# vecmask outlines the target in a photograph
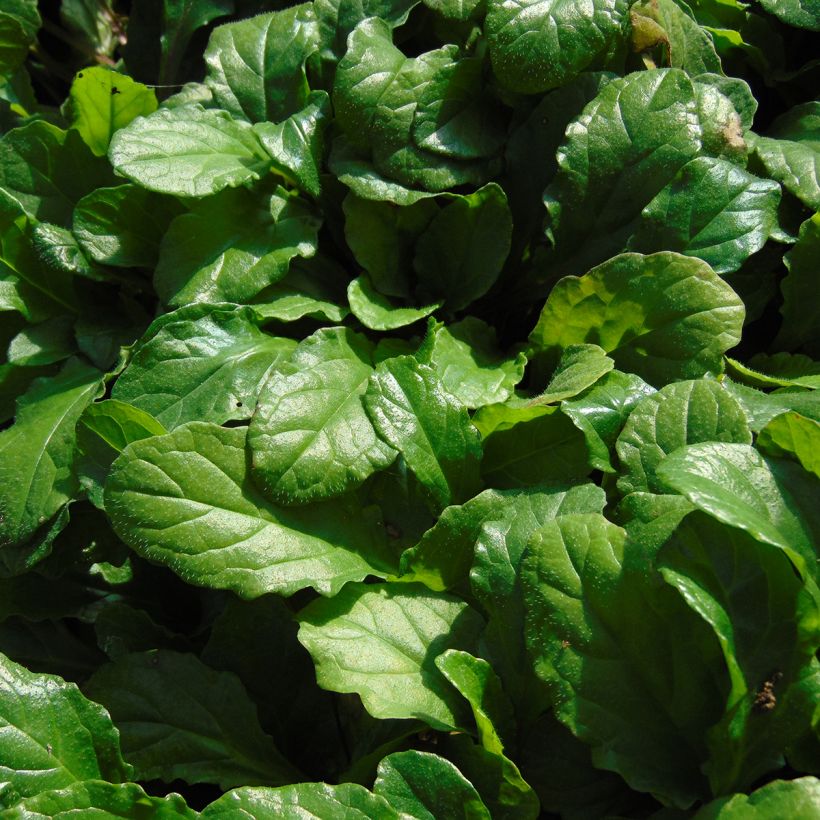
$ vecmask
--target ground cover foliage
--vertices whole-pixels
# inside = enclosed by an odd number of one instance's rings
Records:
[[[5,1],[0,19],[0,817],[279,818],[794,818],[820,817],[820,595],[816,549],[820,538],[820,100],[820,8],[815,0],[589,0],[322,0],[291,6],[268,0]]]

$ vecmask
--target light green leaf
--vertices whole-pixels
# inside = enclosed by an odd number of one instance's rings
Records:
[[[650,792],[667,805],[685,808],[707,791],[701,766],[708,758],[704,734],[723,714],[724,692],[718,647],[708,628],[671,588],[659,584],[624,548],[625,532],[598,514],[564,515],[542,527],[531,539],[521,570],[526,610],[526,640],[536,673],[548,686],[557,717],[591,748],[594,766],[618,772],[634,790]],[[670,669],[685,669],[685,675],[669,675]]]
[[[820,423],[794,412],[787,412],[772,419],[761,431],[757,439],[757,447],[767,455],[792,457],[808,471],[820,478]]]
[[[723,159],[699,157],[686,164],[642,211],[638,228],[628,244],[629,249],[646,253],[663,250],[674,251],[703,259],[719,274],[735,272],[748,257],[762,248],[776,224],[780,192],[777,183],[755,177],[733,163]]]
[[[19,800],[53,789],[61,789],[78,781],[106,779],[116,783],[129,778],[131,767],[122,760],[118,733],[109,715],[103,707],[86,699],[75,685],[52,675],[34,674],[0,654],[0,723],[3,728],[0,744],[0,778],[6,787],[0,799],[0,808],[7,808]]]
[[[337,785],[329,785],[325,783],[300,783],[276,788],[240,788],[227,793],[206,807],[201,814],[202,820],[236,820],[237,816],[251,820],[269,820],[274,817],[292,819],[313,817],[317,818],[353,820],[398,820],[399,816],[386,800],[355,783],[344,783]]]
[[[28,215],[38,220],[65,226],[70,224],[73,207],[83,196],[98,187],[112,184],[112,176],[106,160],[93,155],[76,130],[64,131],[43,120],[37,120],[9,132],[0,142],[0,187],[17,200]]]
[[[804,577],[817,574],[816,546],[820,541],[820,514],[816,502],[820,481],[792,462],[765,458],[750,446],[741,444],[706,443],[687,446],[669,455],[657,468],[657,476],[662,486],[687,498],[692,504],[728,525],[747,531],[756,539],[784,550]]]
[[[401,356],[379,363],[363,398],[366,410],[378,433],[385,441],[401,453],[408,467],[429,492],[434,504],[441,508],[470,498],[480,490],[479,469],[482,449],[479,434],[470,421],[468,411],[443,387],[432,367],[417,362],[412,356]]]
[[[95,506],[102,509],[104,485],[112,463],[129,443],[156,435],[164,435],[167,431],[153,416],[133,406],[114,399],[91,403],[81,415],[77,425],[77,445],[80,455],[77,466],[79,480]]]
[[[324,132],[331,114],[329,97],[323,90],[310,94],[306,107],[292,115],[281,123],[258,123],[254,129],[262,144],[273,160],[273,168],[288,180],[293,181],[305,192],[317,199],[321,192],[321,177],[324,149]]]
[[[375,289],[367,275],[363,274],[350,282],[347,291],[348,302],[352,313],[366,328],[377,330],[392,330],[412,324],[428,316],[443,305],[443,301],[438,301],[419,308],[397,306]]]
[[[790,780],[776,780],[771,782],[749,795],[739,794],[720,798],[706,805],[694,815],[693,820],[768,820],[781,814],[797,820],[813,820],[817,815],[817,808],[820,803],[820,780],[809,776]]]
[[[583,7],[546,0],[517,0],[513,2],[491,0],[488,4],[486,28],[494,72],[502,83],[514,91],[533,94],[564,85],[585,69],[599,67],[622,48],[628,16],[628,4],[619,0],[597,0]]]
[[[268,373],[288,360],[296,345],[293,340],[267,335],[258,329],[252,309],[230,305],[196,304],[159,317],[144,334],[127,367],[114,384],[112,397],[146,411],[168,429],[196,420],[212,421],[218,424],[234,419],[247,419],[252,415],[259,391]]]
[[[745,412],[741,406],[722,385],[710,378],[669,384],[641,400],[627,419],[616,445],[622,473],[618,481],[618,489],[625,495],[634,492],[662,492],[661,484],[656,477],[656,470],[668,454],[686,445],[712,441],[751,444],[752,438]]]
[[[554,373],[544,392],[536,397],[529,403],[534,406],[551,404],[574,397],[591,387],[614,368],[614,362],[598,345],[590,344],[569,345],[563,352]]]
[[[212,33],[204,56],[208,69],[206,82],[213,92],[216,106],[251,122],[280,122],[305,107],[309,90],[304,68],[306,60],[319,47],[319,31],[312,4],[305,3],[282,10],[219,26]]]
[[[435,754],[413,750],[395,753],[384,759],[379,765],[374,791],[388,800],[391,805],[405,816],[418,820],[433,820],[445,816],[454,820],[490,820],[491,816],[475,788],[451,762]]]
[[[249,123],[235,120],[226,112],[189,105],[171,109],[161,109],[146,117],[140,117],[114,135],[109,152],[109,159],[117,172],[149,190],[180,196],[206,197],[229,187],[236,187],[258,179],[270,168],[271,161]]]
[[[134,767],[137,777],[145,780],[160,779],[166,782],[182,779],[189,783],[217,783],[223,790],[239,785],[280,785],[299,776],[277,750],[272,739],[259,728],[256,711],[239,679],[234,674],[211,670],[193,655],[165,650],[125,655],[117,661],[100,667],[86,684],[85,690],[90,697],[106,706],[120,731],[124,756]]]
[[[448,648],[472,650],[483,626],[482,618],[464,602],[450,595],[433,592],[421,585],[405,584],[350,584],[332,599],[317,599],[300,612],[299,640],[314,658],[319,686],[336,692],[359,693],[368,712],[376,718],[414,718],[423,720],[438,730],[462,727],[468,719],[464,702],[436,667],[435,658]]]
[[[784,255],[783,260],[789,272],[781,284],[783,302],[780,311],[784,319],[776,340],[777,347],[791,350],[805,344],[817,344],[817,328],[820,321],[820,309],[815,298],[818,277],[817,268],[817,260],[820,255],[820,212],[808,219],[801,225],[798,240],[789,252]]]
[[[123,267],[155,267],[158,259],[160,242],[172,220],[184,210],[176,199],[159,195],[136,185],[126,184],[110,188],[99,188],[81,199],[73,211],[72,231],[84,253],[98,263]]]
[[[495,183],[490,183],[472,194],[455,199],[436,214],[416,243],[413,265],[418,276],[418,292],[421,299],[428,301],[443,300],[450,311],[458,311],[485,294],[497,280],[509,252],[512,232],[512,219],[503,189]]]
[[[146,116],[154,112],[158,106],[155,92],[141,83],[136,82],[129,77],[99,66],[86,68],[76,76],[70,90],[68,103],[71,116],[71,127],[77,130],[94,155],[101,157],[106,156],[111,138],[115,132],[131,123],[137,116]]]
[[[325,595],[334,595],[346,583],[371,575],[384,576],[391,568],[385,552],[384,536],[372,509],[363,508],[352,498],[300,508],[279,508],[264,499],[251,481],[245,448],[246,430],[193,422],[169,434],[132,443],[114,463],[106,488],[105,505],[117,534],[143,558],[169,566],[189,583],[221,589],[229,589],[244,598],[254,598],[273,591],[285,596],[310,586]]]
[[[35,381],[18,402],[15,423],[0,435],[0,553],[6,553],[0,560],[8,568],[21,560],[21,570],[44,556],[35,552],[27,556],[20,555],[15,558],[9,548],[21,546],[64,505],[74,497],[79,487],[74,473],[75,453],[75,425],[82,412],[100,390],[102,374],[98,370],[71,359],[60,374],[54,377]]]
[[[341,494],[359,485],[374,472],[388,467],[396,457],[396,451],[379,439],[361,401],[373,369],[373,346],[366,338],[344,328],[324,328],[301,342],[294,352],[286,369],[272,375],[263,388],[248,433],[254,481],[273,499],[286,504],[298,504]]]
[[[296,256],[309,257],[316,253],[320,219],[304,200],[278,186],[271,193],[267,186],[251,190],[240,188],[226,190],[195,205],[192,210],[174,219],[163,239],[154,278],[156,291],[167,304],[178,306],[194,302],[223,302],[246,303],[266,287],[280,280],[286,275],[291,260]]]
[[[776,119],[766,135],[757,139],[754,146],[755,154],[771,177],[779,182],[805,205],[813,210],[820,210],[820,102],[808,102],[796,106]]]
[[[431,330],[417,356],[419,360],[432,366],[445,388],[469,409],[507,400],[512,394],[514,388],[523,378],[526,361],[524,353],[506,357],[498,348],[495,329],[481,320],[471,317],[467,317],[459,322],[449,325],[437,324]]]
[[[739,342],[745,312],[743,303],[734,291],[718,277],[708,265],[700,260],[673,253],[663,252],[650,255],[622,254],[595,268],[583,277],[565,277],[555,285],[529,338],[536,349],[554,355],[571,344],[596,343],[613,358],[618,368],[639,375],[651,384],[661,385],[676,379],[695,378],[722,370],[724,353]]]
[[[615,472],[612,462],[612,455],[618,435],[632,410],[646,396],[651,395],[654,390],[637,376],[615,370],[605,375],[587,392],[577,397],[562,402],[561,411],[568,416],[585,436],[590,466],[596,469],[611,473]]]

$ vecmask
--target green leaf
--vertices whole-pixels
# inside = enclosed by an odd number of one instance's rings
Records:
[[[0,142],[0,186],[18,201],[27,214],[35,219],[66,226],[70,224],[73,207],[80,199],[95,188],[111,184],[111,172],[105,159],[94,156],[76,130],[64,131],[41,119],[9,132]]]
[[[305,201],[277,186],[271,195],[268,187],[252,191],[245,188],[226,190],[195,205],[191,211],[175,218],[164,236],[154,277],[155,287],[160,298],[169,305],[178,306],[194,302],[225,302],[246,303],[266,287],[284,278],[293,257],[311,257],[316,251],[320,220]]]
[[[762,248],[775,226],[780,194],[778,183],[757,178],[728,160],[700,157],[686,164],[643,210],[637,230],[628,243],[629,249],[646,253],[663,250],[674,251],[703,259],[719,274],[735,272],[748,257]]]
[[[356,318],[367,328],[381,331],[397,329],[414,323],[428,316],[443,305],[443,301],[437,301],[422,307],[407,307],[397,306],[376,290],[365,273],[350,282],[347,289],[347,296],[351,311]]]
[[[615,75],[602,72],[585,72],[567,84],[545,95],[523,123],[509,135],[505,150],[505,170],[501,183],[508,197],[515,233],[513,255],[519,246],[525,245],[541,231],[543,220],[543,193],[558,169],[556,153],[564,138],[567,125],[581,114],[584,108]],[[533,157],[539,157],[538,162],[533,163]]]
[[[657,475],[661,485],[686,497],[692,504],[726,524],[746,531],[756,539],[784,550],[804,577],[817,573],[816,545],[820,542],[820,513],[815,502],[820,485],[817,479],[792,462],[765,458],[750,446],[741,444],[706,443],[688,446],[671,454],[658,466]]]
[[[20,366],[39,366],[64,361],[76,351],[73,332],[74,322],[71,315],[54,317],[36,325],[29,325],[11,339],[6,354],[9,364]]]
[[[131,405],[112,399],[90,404],[84,411],[76,424],[77,445],[80,455],[77,466],[80,483],[86,490],[90,499],[97,507],[102,508],[104,485],[113,461],[131,442],[166,433],[165,429],[153,416]]]
[[[663,252],[650,255],[622,254],[595,268],[583,277],[565,277],[555,285],[529,338],[536,349],[553,355],[572,344],[596,343],[613,358],[618,368],[639,375],[651,384],[660,385],[676,379],[695,378],[722,370],[724,353],[739,342],[745,312],[742,300],[703,261],[673,253]]]
[[[749,361],[753,366],[765,372],[763,376],[765,382],[762,386],[766,388],[777,387],[807,387],[815,389],[820,388],[820,363],[804,355],[781,352],[773,355],[757,354]],[[755,384],[751,386],[761,386]]]
[[[622,251],[638,224],[642,209],[651,202],[689,161],[702,154],[719,156],[725,151],[736,152],[746,144],[738,140],[739,118],[727,97],[711,86],[695,83],[680,69],[663,69],[633,73],[608,83],[569,126],[557,154],[558,173],[544,192],[543,200],[548,210],[547,235],[568,273],[582,272]],[[703,110],[706,102],[716,103],[711,110]]]
[[[82,412],[100,390],[102,373],[76,360],[71,360],[58,376],[35,381],[18,402],[15,423],[0,434],[0,543],[4,555],[0,560],[9,568],[20,563],[20,570],[44,557],[35,550],[27,555],[11,548],[21,546],[64,505],[72,499],[79,487],[74,473],[75,453],[75,425]]]
[[[506,356],[498,349],[495,328],[480,320],[470,316],[451,325],[436,324],[416,357],[433,367],[445,388],[469,409],[507,400],[512,394],[514,388],[523,378],[527,358],[521,352],[514,356]]]
[[[149,115],[157,109],[158,104],[154,91],[126,76],[99,66],[93,66],[78,73],[71,86],[68,103],[71,116],[71,127],[77,130],[94,155],[101,157],[106,156],[111,138],[115,132],[131,123],[136,117]]]
[[[749,424],[752,431],[759,432],[774,417],[784,412],[792,410],[816,421],[820,421],[820,392],[801,390],[784,390],[767,394],[727,379],[724,382],[728,389],[743,406],[749,418]]]
[[[242,788],[231,791],[206,807],[201,814],[202,820],[233,820],[239,815],[250,820],[267,820],[274,817],[309,817],[351,820],[369,820],[376,818],[391,820],[399,816],[386,800],[355,783],[344,783],[337,785],[329,785],[325,783],[300,783],[276,788]]]
[[[644,397],[652,394],[653,389],[637,376],[614,370],[602,377],[590,390],[579,396],[562,402],[561,411],[568,416],[584,435],[591,468],[613,473],[612,455],[617,438],[632,410]]]
[[[761,4],[765,10],[774,15],[788,25],[812,31],[820,31],[820,8],[815,0],[761,0]]]
[[[815,214],[801,225],[798,240],[789,252],[784,255],[783,260],[789,272],[781,284],[783,302],[780,311],[784,319],[776,339],[776,346],[790,350],[805,344],[816,344],[817,338],[816,329],[820,320],[820,314],[814,298],[817,276],[816,261],[820,252],[820,214]]]
[[[551,480],[575,480],[587,476],[590,471],[584,437],[571,421],[554,406],[539,406],[512,408],[506,405],[489,405],[479,410],[474,419],[484,438],[483,447],[482,476],[487,484],[497,487],[518,487]]]
[[[261,393],[248,433],[254,481],[273,499],[286,504],[297,504],[342,494],[359,485],[374,472],[389,467],[397,453],[378,438],[361,400],[373,370],[373,346],[366,338],[344,328],[324,328],[306,339],[296,348],[286,369],[271,376]]]
[[[110,188],[98,188],[81,199],[73,211],[72,231],[84,253],[91,259],[102,264],[123,267],[141,267],[154,268],[157,262],[161,240],[172,220],[184,210],[176,199],[159,195],[133,184],[126,184]]]
[[[793,699],[795,684],[799,687],[802,673],[812,662],[820,641],[820,609],[816,592],[809,592],[782,551],[757,542],[745,532],[721,524],[699,512],[688,516],[660,556],[660,569],[666,581],[677,588],[686,602],[714,630],[722,649],[732,685],[722,720],[707,733],[711,756],[704,768],[715,795],[749,788],[759,777],[782,766],[782,752],[805,731],[799,704],[795,710]]]
[[[486,490],[460,506],[447,507],[441,514],[433,527],[426,531],[418,544],[403,553],[401,563],[402,575],[423,582],[432,589],[439,591],[456,588],[465,581],[474,559],[474,549],[485,523],[508,518],[517,520],[522,530],[529,528],[518,546],[511,546],[512,556],[499,562],[498,572],[502,566],[517,564],[530,533],[540,525],[541,517],[545,520],[555,516],[567,503],[570,511],[596,511],[602,509],[603,498],[598,490],[591,485],[573,486],[557,482],[553,485],[547,484],[512,490]],[[579,510],[572,506],[577,502]]]
[[[544,392],[535,397],[529,404],[533,406],[550,404],[574,397],[591,387],[614,368],[614,362],[599,346],[592,344],[569,345],[563,352],[554,373]]]
[[[621,49],[628,17],[628,4],[617,0],[597,0],[583,8],[548,0],[520,0],[514,3],[492,0],[488,4],[486,28],[494,72],[502,83],[514,91],[533,94],[564,85],[586,69],[600,66]]]
[[[419,820],[432,820],[444,816],[458,820],[490,820],[491,815],[474,787],[451,762],[435,754],[413,750],[391,754],[380,763],[374,791],[388,800],[391,805],[405,816]]]
[[[401,453],[409,468],[429,492],[434,504],[441,508],[470,498],[480,489],[479,466],[482,451],[480,437],[470,421],[468,412],[443,386],[430,366],[418,363],[412,356],[400,356],[380,363],[372,377],[364,397],[365,408],[376,430],[385,441]]]
[[[651,51],[660,47],[663,64],[682,69],[693,77],[711,72],[721,73],[721,63],[709,33],[698,24],[688,7],[682,7],[672,0],[643,0],[630,6],[632,51],[641,52],[648,67],[653,67],[656,62]]]
[[[449,682],[463,695],[470,705],[476,725],[480,742],[485,749],[496,754],[502,754],[505,746],[505,738],[512,738],[514,734],[514,719],[512,707],[505,694],[500,680],[488,662],[459,650],[451,649],[436,657],[436,665]]]
[[[820,478],[820,423],[794,412],[787,412],[772,419],[761,431],[757,439],[757,447],[766,454],[779,457],[792,457],[797,461],[809,472]]]
[[[341,322],[349,313],[347,307],[342,305],[345,300],[345,290],[346,280],[340,267],[323,256],[314,256],[304,263],[297,257],[293,261],[286,277],[258,294],[252,306],[259,316],[284,322],[292,322],[305,317],[322,320],[335,324]]]
[[[258,123],[254,129],[263,146],[273,160],[273,168],[289,181],[293,180],[303,191],[318,199],[321,192],[320,178],[324,151],[324,132],[331,114],[329,97],[323,90],[311,94],[305,107],[280,123]]]
[[[260,389],[267,375],[288,360],[296,346],[292,340],[268,335],[259,330],[252,309],[233,305],[196,304],[159,317],[144,334],[127,367],[113,387],[112,397],[146,411],[168,429],[196,420],[212,421],[219,424],[232,419],[247,419],[252,415]]]
[[[0,654],[0,721],[3,725],[0,761],[0,775],[6,787],[0,799],[0,808],[7,808],[19,800],[53,789],[61,789],[79,781],[105,779],[116,783],[128,778],[131,768],[121,758],[118,733],[105,709],[85,698],[75,684],[66,682],[55,676],[32,673]]]
[[[820,781],[815,777],[804,777],[791,780],[776,780],[771,782],[749,795],[739,794],[720,798],[706,805],[695,814],[693,820],[766,820],[784,813],[796,820],[810,820],[816,814],[817,806],[820,801]]]
[[[244,598],[253,598],[274,591],[286,596],[309,586],[326,595],[334,595],[345,583],[388,572],[389,562],[384,553],[384,536],[371,510],[363,509],[353,498],[290,509],[277,507],[264,499],[251,481],[245,448],[246,430],[193,422],[169,434],[132,443],[114,463],[105,491],[105,505],[117,534],[142,557],[170,567],[189,583],[233,591]]]
[[[416,243],[413,265],[418,276],[418,292],[421,299],[428,301],[443,300],[449,310],[457,312],[485,294],[497,280],[509,252],[512,232],[512,219],[503,189],[495,183],[490,183],[472,194],[457,198],[437,213]]]
[[[604,491],[590,483],[572,486],[556,482],[554,486],[545,485],[539,492],[524,492],[510,499],[505,506],[498,505],[491,515],[486,516],[475,536],[473,565],[470,571],[470,589],[488,614],[488,625],[484,635],[487,655],[514,703],[518,720],[523,724],[535,718],[548,706],[543,691],[533,678],[525,644],[525,612],[520,576],[520,564],[530,537],[541,527],[560,516],[578,513],[601,513],[605,503]]]
[[[332,599],[317,599],[300,612],[299,640],[313,656],[319,686],[332,691],[359,694],[367,711],[376,718],[414,718],[423,720],[436,729],[452,729],[462,726],[467,718],[463,701],[436,667],[435,658],[448,648],[472,650],[483,626],[482,618],[464,602],[450,595],[433,592],[418,584],[350,584]]]
[[[526,639],[536,673],[548,685],[558,718],[592,748],[593,765],[618,772],[634,790],[650,792],[665,804],[685,808],[707,791],[700,768],[707,758],[704,732],[720,718],[725,700],[716,641],[672,589],[658,584],[641,566],[630,567],[630,551],[624,549],[625,533],[598,514],[564,515],[545,525],[532,537],[521,570],[526,610]],[[669,675],[670,669],[685,669],[685,675]]]
[[[13,74],[16,70],[25,60],[29,47],[33,42],[40,27],[41,21],[36,0],[7,0],[0,12],[0,78],[4,78]]]
[[[238,785],[279,785],[299,776],[277,750],[272,740],[259,728],[255,709],[238,678],[232,674],[209,669],[191,654],[157,650],[152,652],[130,654],[100,668],[86,684],[85,691],[108,709],[120,731],[124,756],[134,767],[137,777],[147,780],[160,779],[166,782],[182,779],[189,783],[216,783],[224,790]]]
[[[371,158],[376,172],[403,185],[439,192],[460,184],[482,185],[498,169],[499,163],[495,155],[501,147],[503,121],[495,104],[484,94],[480,62],[472,57],[457,58],[458,46],[450,45],[409,59],[393,45],[390,25],[382,20],[371,18],[360,22],[348,39],[348,51],[337,66],[333,95],[333,102],[337,121],[347,138]]]
[[[282,10],[219,26],[212,33],[204,56],[208,69],[206,82],[213,92],[216,106],[251,122],[280,122],[306,106],[309,90],[304,68],[306,60],[319,47],[319,31],[312,4],[305,3]]]
[[[360,198],[351,192],[344,199],[343,206],[345,221],[345,238],[358,263],[364,268],[377,291],[387,296],[403,298],[411,298],[414,290],[413,253],[416,242],[439,209],[431,199],[422,199],[412,204],[397,207],[394,203]]]
[[[271,161],[249,123],[235,120],[226,112],[205,109],[198,105],[189,105],[178,108],[158,110],[149,116],[139,118],[115,134],[110,145],[109,158],[115,170],[121,175],[149,190],[180,196],[206,197],[229,187],[236,187],[258,179],[270,168]]]
[[[136,818],[144,815],[169,820],[193,820],[200,815],[187,806],[183,798],[173,792],[164,797],[154,797],[147,795],[139,785],[132,783],[113,784],[97,780],[86,780],[58,790],[42,792],[25,800],[3,813],[4,820],[68,820],[82,812],[88,817],[111,817]]]
[[[622,472],[617,488],[625,495],[634,492],[662,492],[661,484],[656,477],[656,470],[668,454],[686,445],[704,442],[722,442],[751,444],[752,438],[745,413],[740,405],[722,385],[710,378],[670,384],[641,400],[627,419],[616,446]]]
[[[201,658],[211,668],[233,672],[238,675],[257,705],[261,726],[274,737],[278,747],[294,762],[310,771],[316,769],[317,758],[336,760],[337,755],[334,746],[339,741],[340,730],[336,722],[337,704],[333,696],[316,685],[314,666],[309,654],[297,640],[298,627],[293,612],[282,598],[270,594],[251,601],[243,601],[232,596],[215,620]]]
[[[760,160],[771,178],[779,182],[805,205],[815,211],[820,209],[820,102],[808,102],[796,106],[776,119],[766,135],[757,139],[754,146],[756,158]]]

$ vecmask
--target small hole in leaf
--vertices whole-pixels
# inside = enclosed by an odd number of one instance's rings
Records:
[[[243,402],[241,401],[237,401],[236,403],[236,407],[239,408],[240,408],[243,406]]]

